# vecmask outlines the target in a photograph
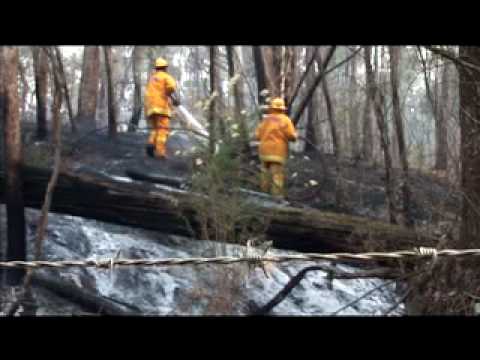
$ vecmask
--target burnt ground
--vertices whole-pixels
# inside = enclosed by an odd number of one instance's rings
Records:
[[[328,211],[339,212],[383,220],[387,219],[386,215],[384,181],[384,170],[379,166],[373,166],[363,161],[344,160],[341,165],[343,184],[345,191],[345,206],[338,208],[335,199],[336,179],[335,160],[333,155],[316,153],[305,154],[291,154],[287,166],[288,200],[295,206],[306,206]],[[125,169],[137,169],[170,176],[190,178],[194,166],[192,156],[181,153],[192,147],[192,138],[185,133],[173,132],[168,143],[169,160],[163,161],[147,157],[144,149],[147,133],[120,133],[115,141],[109,140],[105,133],[100,132],[74,137],[65,133],[63,140],[63,160],[69,167],[80,171],[84,168],[92,169],[117,176],[125,176]],[[460,204],[460,198],[448,183],[432,176],[412,170],[411,177],[413,206],[411,214],[417,225],[433,224],[446,220],[453,220]],[[26,142],[26,162],[36,164],[43,161],[41,153],[49,153],[51,149],[46,150],[48,145],[31,140]],[[250,161],[253,172],[258,172],[258,162]],[[394,169],[394,179],[398,179],[398,169]],[[44,154],[48,160],[52,157]]]

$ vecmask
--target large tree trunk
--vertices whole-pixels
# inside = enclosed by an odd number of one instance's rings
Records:
[[[282,46],[262,46],[262,52],[264,61],[265,71],[267,83],[267,88],[271,97],[281,97],[281,74],[282,52]]]
[[[58,179],[54,192],[51,211],[80,216],[132,226],[136,226],[181,235],[198,237],[201,233],[196,214],[195,207],[191,205],[199,194],[158,187],[146,182],[125,183],[95,172],[78,174],[63,171]],[[434,246],[436,240],[425,237],[400,226],[353,216],[326,212],[313,209],[284,206],[273,206],[267,202],[256,200],[249,195],[245,195],[251,203],[251,211],[257,213],[259,217],[268,221],[267,238],[274,240],[274,247],[304,251],[350,251],[410,249],[415,246]],[[24,168],[25,182],[24,189],[26,205],[37,208],[42,206],[46,184],[50,177],[50,171],[31,168]],[[4,174],[0,174],[0,183],[4,182]],[[186,224],[185,219],[190,223],[191,227]]]
[[[294,89],[294,73],[296,58],[294,48],[291,46],[265,46],[263,50],[267,87],[270,93],[271,97],[280,97],[284,99],[288,108]]]
[[[410,193],[408,157],[404,133],[404,123],[401,111],[399,95],[399,80],[401,76],[399,65],[401,57],[401,48],[398,46],[389,46],[390,60],[390,74],[392,93],[393,114],[398,148],[399,158],[401,166],[401,186],[400,186],[402,197],[402,224],[406,226],[413,226],[412,220],[410,217]]]
[[[459,66],[460,95],[460,111],[459,115],[461,130],[461,151],[462,173],[462,189],[464,196],[462,211],[462,217],[460,246],[471,247],[478,247],[480,242],[480,126],[480,92],[479,88],[480,78],[480,74],[476,71],[467,68],[463,66]],[[460,46],[459,58],[463,60],[479,66],[480,64],[480,47],[474,46]]]
[[[131,132],[135,131],[138,127],[141,115],[142,109],[142,96],[141,79],[141,75],[140,70],[142,66],[142,47],[135,46],[133,52],[133,62],[132,66],[134,83],[134,95],[133,112],[131,120],[129,126],[129,131]]]
[[[83,60],[82,73],[79,92],[78,111],[77,115],[79,120],[78,124],[85,124],[87,128],[96,128],[96,123],[95,119],[96,115],[98,91],[99,91],[100,69],[100,65],[99,46],[85,46]]]
[[[396,223],[394,203],[393,189],[391,175],[391,159],[388,136],[388,128],[385,121],[384,108],[383,104],[385,103],[383,94],[376,82],[372,68],[371,61],[371,46],[364,46],[364,58],[366,66],[366,75],[368,92],[374,107],[377,124],[380,134],[382,148],[384,157],[385,175],[385,179],[386,199],[390,222],[392,223]]]
[[[116,106],[114,86],[112,76],[111,46],[103,46],[104,55],[105,63],[105,67],[107,79],[108,101],[108,133],[110,138],[114,139],[117,135],[117,111]]]
[[[45,140],[47,136],[47,100],[48,78],[48,67],[47,56],[42,48],[35,45],[32,49],[35,84],[35,91],[37,106],[37,122],[36,137],[40,140]]]
[[[7,260],[26,260],[26,235],[24,205],[24,200],[22,190],[23,185],[22,170],[22,148],[21,139],[20,108],[18,90],[18,72],[19,52],[17,47],[3,47],[3,55],[2,67],[4,83],[5,105],[5,121],[4,125],[5,163],[6,178],[4,184],[3,190],[5,194],[5,199],[7,211]],[[21,269],[13,269],[7,271],[7,283],[10,285],[19,285],[23,278],[25,272]]]

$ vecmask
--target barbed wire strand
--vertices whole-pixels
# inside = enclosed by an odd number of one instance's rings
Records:
[[[215,257],[166,258],[154,259],[125,259],[114,257],[101,260],[96,259],[82,260],[38,261],[0,261],[0,268],[59,268],[82,267],[112,268],[116,266],[165,266],[188,265],[221,264],[230,264],[246,262],[276,262],[301,261],[310,261],[325,260],[335,262],[362,261],[376,261],[398,259],[412,260],[413,259],[436,259],[446,257],[455,257],[480,256],[480,249],[448,249],[438,250],[431,248],[425,248],[423,247],[412,250],[408,250],[387,252],[345,253],[315,253],[276,255],[258,256],[247,256],[235,257],[231,256]]]

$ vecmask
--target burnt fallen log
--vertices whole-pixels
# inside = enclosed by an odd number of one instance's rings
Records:
[[[50,276],[43,274],[36,273],[32,275],[32,281],[33,285],[40,287],[49,291],[64,299],[81,306],[84,309],[94,314],[101,315],[109,315],[113,316],[124,315],[138,315],[142,313],[140,309],[133,305],[127,304],[121,304],[115,300],[109,299],[93,292],[79,287],[69,282],[60,280],[57,276]]]
[[[63,171],[60,175],[53,195],[51,211],[125,225],[133,226],[185,236],[198,237],[199,229],[192,200],[200,194],[145,182],[132,181],[127,178],[111,177],[102,173],[88,172],[77,173],[70,171]],[[307,208],[298,208],[252,198],[252,211],[256,211],[270,220],[266,235],[273,241],[273,247],[308,252],[342,251],[349,252],[359,252],[369,250],[387,250],[410,249],[417,246],[436,246],[437,239],[417,233],[403,227],[365,218]],[[50,174],[50,170],[28,167],[24,169],[24,196],[26,207],[40,208],[44,198],[44,194]],[[0,173],[0,185],[3,192],[4,173]],[[4,201],[4,195],[2,191],[0,200]]]

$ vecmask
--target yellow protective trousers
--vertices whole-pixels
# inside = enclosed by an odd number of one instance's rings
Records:
[[[155,155],[158,157],[166,157],[166,142],[167,142],[170,130],[169,127],[169,117],[162,115],[157,114],[153,114],[148,117],[149,127],[151,128],[148,143],[154,146],[155,150]]]
[[[261,191],[269,193],[274,196],[283,197],[285,196],[285,184],[284,165],[280,163],[272,162],[266,162],[262,161],[261,166]]]

